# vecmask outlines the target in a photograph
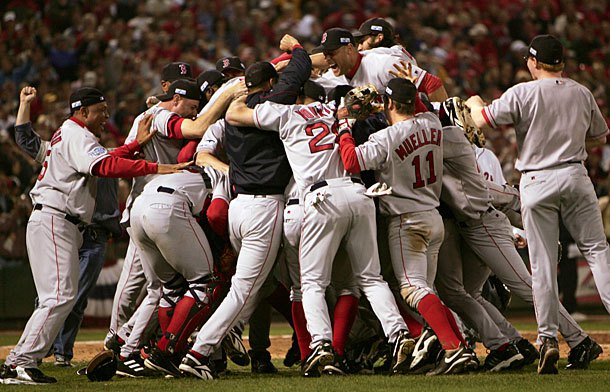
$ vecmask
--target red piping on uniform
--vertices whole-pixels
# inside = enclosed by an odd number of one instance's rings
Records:
[[[352,79],[358,70],[361,63],[363,57],[362,54],[358,53],[357,52],[358,56],[356,62],[350,71],[348,71],[345,75],[348,79]]]
[[[405,264],[406,264],[406,262],[404,258],[402,242],[402,238],[401,234],[402,230],[402,218],[403,217],[399,216],[400,221],[398,234],[399,238],[400,249],[402,265],[405,278],[406,279],[408,284],[411,285],[410,281],[408,277]]]
[[[76,123],[80,126],[84,128],[88,129],[85,123],[84,123],[75,117],[73,116],[72,116],[68,119]]]
[[[358,161],[357,156],[355,149],[355,141],[350,133],[346,133],[341,136],[339,143],[340,145],[340,154],[345,168],[349,173],[356,174],[360,173],[361,169]]]
[[[487,112],[484,107],[482,110],[481,108],[481,112],[485,120],[489,126],[493,128],[492,121],[491,123],[490,118],[488,118]],[[493,117],[490,112],[489,116],[490,115],[493,120]]]

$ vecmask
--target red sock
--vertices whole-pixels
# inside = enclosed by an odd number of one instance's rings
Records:
[[[452,350],[458,348],[460,342],[460,338],[455,333],[450,321],[445,311],[445,307],[437,296],[433,294],[428,294],[418,303],[418,311],[436,334],[444,350]]]
[[[169,325],[171,321],[172,315],[175,308],[173,307],[159,307],[158,310],[158,319],[161,330],[163,334],[165,334]]]
[[[455,334],[464,345],[465,346],[467,346],[467,342],[463,336],[459,327],[452,312],[451,311],[447,306],[443,304],[444,309],[448,320]]]
[[[352,326],[358,312],[358,299],[352,295],[344,295],[338,297],[334,311],[333,340],[332,345],[335,351],[339,355],[344,355],[344,349]]]
[[[292,302],[292,313],[294,328],[297,338],[301,355],[301,360],[304,361],[309,354],[310,350],[309,346],[311,342],[311,337],[307,329],[307,326],[303,308],[301,302]]]
[[[176,306],[170,323],[166,330],[166,332],[157,343],[158,348],[165,352],[169,343],[168,334],[171,334],[179,338],[189,320],[193,317],[195,312],[192,312],[193,308],[196,307],[196,300],[188,296],[183,296]]]
[[[397,302],[398,308],[400,313],[404,320],[407,325],[410,334],[412,338],[416,338],[420,336],[422,332],[423,325],[418,322],[404,307],[401,303]]]
[[[283,284],[279,283],[273,293],[269,295],[266,299],[267,302],[287,320],[290,325],[294,328],[291,309],[292,305],[290,298],[290,293],[286,287]]]

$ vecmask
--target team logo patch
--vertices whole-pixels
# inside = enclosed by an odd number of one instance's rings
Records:
[[[187,69],[185,64],[180,64],[179,66],[180,70],[180,74],[182,75],[186,75],[187,73]]]
[[[352,40],[348,37],[342,37],[341,39],[340,37],[340,42],[343,43],[350,43],[351,41]]]
[[[210,82],[206,81],[204,82],[203,82],[200,88],[200,91],[204,92],[207,87],[208,87],[209,83]]]
[[[324,33],[322,37],[321,42],[323,45],[326,41],[327,37],[327,33]]]
[[[530,53],[534,56],[536,56],[537,52],[537,50],[534,50],[536,49],[530,47],[529,50]]]
[[[97,147],[87,153],[92,158],[94,158],[107,154],[107,152],[106,148],[102,147]]]
[[[79,99],[79,101],[76,101],[71,104],[71,108],[73,108],[73,109],[77,107],[79,107],[83,104],[82,103]]]
[[[383,27],[381,26],[376,25],[372,25],[370,28],[371,30],[378,31],[383,31]]]
[[[227,57],[227,59],[224,59],[223,62],[223,68],[226,68],[230,66],[230,61]]]
[[[186,95],[186,90],[178,88],[175,89],[175,94]]]

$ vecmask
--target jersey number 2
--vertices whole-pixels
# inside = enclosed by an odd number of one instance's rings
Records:
[[[316,153],[321,151],[330,150],[334,149],[334,142],[328,143],[320,143],[331,131],[328,126],[324,123],[317,123],[309,125],[305,128],[305,132],[307,136],[314,136],[309,142],[310,153]],[[319,130],[319,133],[315,134],[313,130]],[[336,132],[333,125],[333,133],[337,133]]]
[[[50,146],[46,153],[46,157],[42,165],[41,171],[40,172],[38,176],[38,181],[42,180],[47,171],[48,167],[48,160],[51,153],[51,149]]]
[[[429,151],[426,155],[425,159],[428,163],[429,169],[429,178],[425,181],[423,180],[421,170],[420,155],[416,155],[411,162],[415,169],[415,176],[416,180],[413,184],[413,188],[415,189],[419,188],[435,183],[437,179],[435,173],[434,160],[434,156],[433,151]]]

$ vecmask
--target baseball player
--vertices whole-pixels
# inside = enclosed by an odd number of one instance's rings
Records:
[[[437,210],[441,189],[443,170],[442,126],[437,116],[429,112],[414,116],[416,88],[411,81],[401,78],[394,78],[387,83],[384,99],[384,111],[390,127],[376,132],[362,145],[355,147],[355,141],[347,131],[340,139],[341,156],[347,171],[356,174],[365,169],[376,171],[378,181],[392,186],[392,193],[379,198],[380,209],[383,214],[391,216],[388,227],[390,251],[394,271],[399,283],[402,298],[411,309],[418,311],[437,335],[445,352],[444,358],[430,375],[459,373],[465,371],[472,355],[463,342],[463,338],[452,315],[448,308],[442,304],[432,289],[436,272],[437,259],[443,236],[442,218]]]
[[[302,365],[302,375],[307,376],[316,375],[317,369],[332,363],[334,355],[331,343],[332,337],[331,324],[324,295],[330,280],[333,261],[339,245],[343,242],[359,287],[365,294],[382,324],[385,334],[393,345],[393,371],[400,370],[406,362],[414,344],[400,315],[386,282],[381,278],[376,243],[374,209],[373,201],[364,195],[364,188],[360,179],[347,177],[339,156],[336,140],[335,106],[318,103],[307,105],[280,105],[267,102],[250,109],[239,103],[231,105],[227,113],[227,122],[245,125],[254,125],[258,128],[278,132],[285,146],[298,188],[303,196],[304,212],[301,236],[300,250],[302,301],[308,329],[311,336],[311,352]]]
[[[141,264],[136,246],[131,240],[125,259],[126,261],[117,288],[113,305],[113,313],[118,316],[112,318],[110,330],[106,340],[106,348],[119,338],[126,342],[120,347],[119,370],[123,375],[136,376],[144,373],[143,360],[136,351],[144,331],[154,315],[161,295],[161,284],[151,271]],[[136,118],[126,142],[132,139],[138,123],[147,113],[154,114],[153,127],[159,130],[158,134],[143,151],[148,160],[163,162],[175,162],[185,139],[200,138],[206,130],[208,125],[220,116],[230,99],[242,93],[243,85],[237,84],[226,90],[208,112],[194,120],[189,120],[196,115],[200,93],[196,83],[185,80],[177,80],[171,84],[167,93],[159,97],[161,103],[149,109]],[[123,214],[123,222],[128,223],[130,209],[143,187],[151,179],[147,177],[134,181],[131,192],[127,200],[127,206]],[[121,312],[133,311],[134,305],[145,281],[148,293],[133,316],[133,320],[118,329]],[[160,313],[159,318],[167,317],[166,313]],[[129,298],[129,302],[123,300],[124,297]],[[167,325],[167,320],[161,323]],[[118,331],[115,336],[114,331]]]
[[[604,234],[601,216],[593,187],[582,162],[587,156],[585,147],[605,144],[608,127],[591,93],[585,87],[561,75],[564,66],[562,43],[553,36],[544,35],[533,38],[528,49],[527,66],[534,80],[511,87],[503,95],[487,107],[479,96],[471,97],[467,102],[476,125],[494,127],[501,124],[515,124],[519,154],[516,167],[522,174],[520,186],[523,218],[528,239],[535,307],[541,346],[538,374],[557,373],[559,354],[557,339],[559,312],[557,273],[559,222],[560,217],[589,264],[604,306],[610,312],[610,250]],[[590,344],[583,353],[586,358],[596,357],[601,351]]]
[[[70,116],[54,134],[36,183],[30,194],[35,207],[27,226],[27,247],[38,296],[38,306],[30,318],[18,343],[8,356],[0,374],[1,383],[47,384],[56,382],[55,378],[44,375],[37,367],[37,361],[42,359],[49,350],[76,299],[78,280],[78,250],[82,242],[82,225],[90,222],[94,211],[96,182],[90,180],[90,176],[132,177],[156,173],[161,174],[176,172],[186,165],[162,165],[141,161],[133,161],[121,158],[139,150],[140,142],[148,141],[152,135],[140,138],[110,153],[97,142],[95,134],[99,135],[109,115],[105,99],[100,91],[90,88],[81,88],[70,96]],[[144,131],[148,128],[150,119],[143,123]]]
[[[216,63],[216,70],[222,73],[224,77],[228,79],[232,79],[237,77],[244,76],[246,68],[240,58],[235,56],[229,56],[219,59]]]
[[[83,234],[83,244],[79,250],[80,267],[77,299],[53,346],[55,361],[55,366],[70,367],[73,356],[74,341],[78,333],[87,303],[88,297],[92,290],[103,267],[105,259],[106,244],[110,235],[120,235],[119,216],[117,193],[117,179],[111,178],[98,178],[97,183],[96,203],[91,225],[87,226]],[[15,139],[20,148],[41,165],[44,161],[49,145],[49,141],[42,140],[32,127],[29,116],[29,107],[35,96],[33,87],[23,87],[20,96],[20,110],[23,114],[18,116],[20,121],[15,123]]]
[[[203,326],[192,349],[185,357],[179,368],[186,373],[202,379],[209,379],[217,377],[210,363],[210,355],[228,332],[240,321],[249,318],[256,304],[259,290],[272,268],[280,245],[284,200],[283,193],[292,174],[281,142],[275,135],[253,129],[225,125],[225,147],[230,163],[230,181],[237,196],[229,206],[230,241],[234,248],[239,252],[235,274],[232,278],[230,291],[217,310]],[[279,77],[273,66],[267,62],[254,63],[246,71],[245,81],[249,91],[248,100],[250,105],[271,99],[278,102],[292,103],[297,99],[301,85],[310,77],[311,63],[308,55],[295,38],[285,35],[280,42],[280,50],[292,50],[293,56],[287,68]]]

